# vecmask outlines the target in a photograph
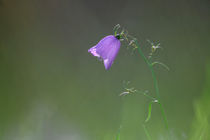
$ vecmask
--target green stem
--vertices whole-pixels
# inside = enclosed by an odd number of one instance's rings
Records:
[[[143,128],[145,132],[146,136],[148,140],[151,140],[151,136],[150,136],[149,132],[145,126],[144,124],[143,127]]]
[[[137,90],[137,93],[140,93],[147,97],[153,101],[157,100],[156,99],[150,96],[143,92],[138,92]]]
[[[153,66],[147,58],[146,58],[141,49],[140,46],[136,40],[135,41],[135,45],[137,46],[139,54],[140,54],[148,66],[152,74],[152,76],[154,84],[155,91],[158,101],[159,107],[160,105],[161,112],[163,116],[165,125],[167,129],[168,130],[169,130],[168,125],[168,121],[166,116],[165,111],[161,103],[160,98],[159,89],[157,79],[154,71]]]

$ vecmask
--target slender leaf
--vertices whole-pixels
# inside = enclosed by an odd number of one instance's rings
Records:
[[[152,105],[153,101],[152,100],[149,104],[148,109],[148,115],[145,121],[146,122],[148,122],[149,121],[151,117]]]

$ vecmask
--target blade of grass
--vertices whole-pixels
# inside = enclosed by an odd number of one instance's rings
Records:
[[[153,101],[152,100],[149,104],[148,109],[148,115],[145,121],[146,124],[150,119],[151,117],[152,105]]]

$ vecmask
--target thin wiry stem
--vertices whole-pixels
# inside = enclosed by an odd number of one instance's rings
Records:
[[[148,140],[152,140],[150,134],[145,125],[142,125],[145,132],[146,136]]]
[[[132,45],[133,47],[133,49],[138,49],[138,51],[141,56],[142,57],[149,68],[152,74],[153,81],[156,95],[157,96],[157,100],[155,100],[159,105],[164,121],[165,126],[169,134],[169,138],[170,136],[168,124],[168,121],[166,116],[165,111],[162,104],[160,99],[160,95],[159,90],[158,83],[154,70],[153,66],[156,64],[159,64],[163,66],[168,70],[170,69],[164,64],[159,62],[150,62],[150,57],[148,60],[147,58],[144,54],[140,47],[140,45],[139,45],[137,40],[133,37],[129,35],[128,36],[128,31],[126,34],[123,33],[122,32],[121,37],[128,42],[128,46]],[[147,129],[146,128],[144,124],[143,127],[146,134],[148,140],[151,140],[151,137]],[[147,117],[150,117],[145,120],[147,120],[146,122],[150,119],[151,111],[151,109],[149,112],[149,116]],[[131,38],[132,40],[128,39]]]
[[[134,42],[137,47],[139,53],[142,57],[148,66],[152,74],[152,76],[154,84],[155,91],[158,101],[159,107],[160,105],[161,112],[163,116],[165,125],[167,129],[168,130],[169,130],[168,125],[168,121],[166,116],[165,111],[162,104],[160,100],[160,96],[158,84],[157,80],[153,67],[152,63],[146,58],[141,49],[140,46],[136,40],[134,40]]]

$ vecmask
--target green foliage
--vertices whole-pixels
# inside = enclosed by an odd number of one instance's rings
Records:
[[[206,81],[204,87],[203,93],[199,100],[195,101],[194,105],[195,113],[195,118],[192,125],[191,135],[190,140],[209,140],[210,138],[210,104],[209,100],[210,102],[210,65],[207,66]]]
[[[152,105],[153,101],[152,100],[149,104],[148,109],[148,115],[145,121],[146,122],[148,122],[149,121],[151,117]]]

